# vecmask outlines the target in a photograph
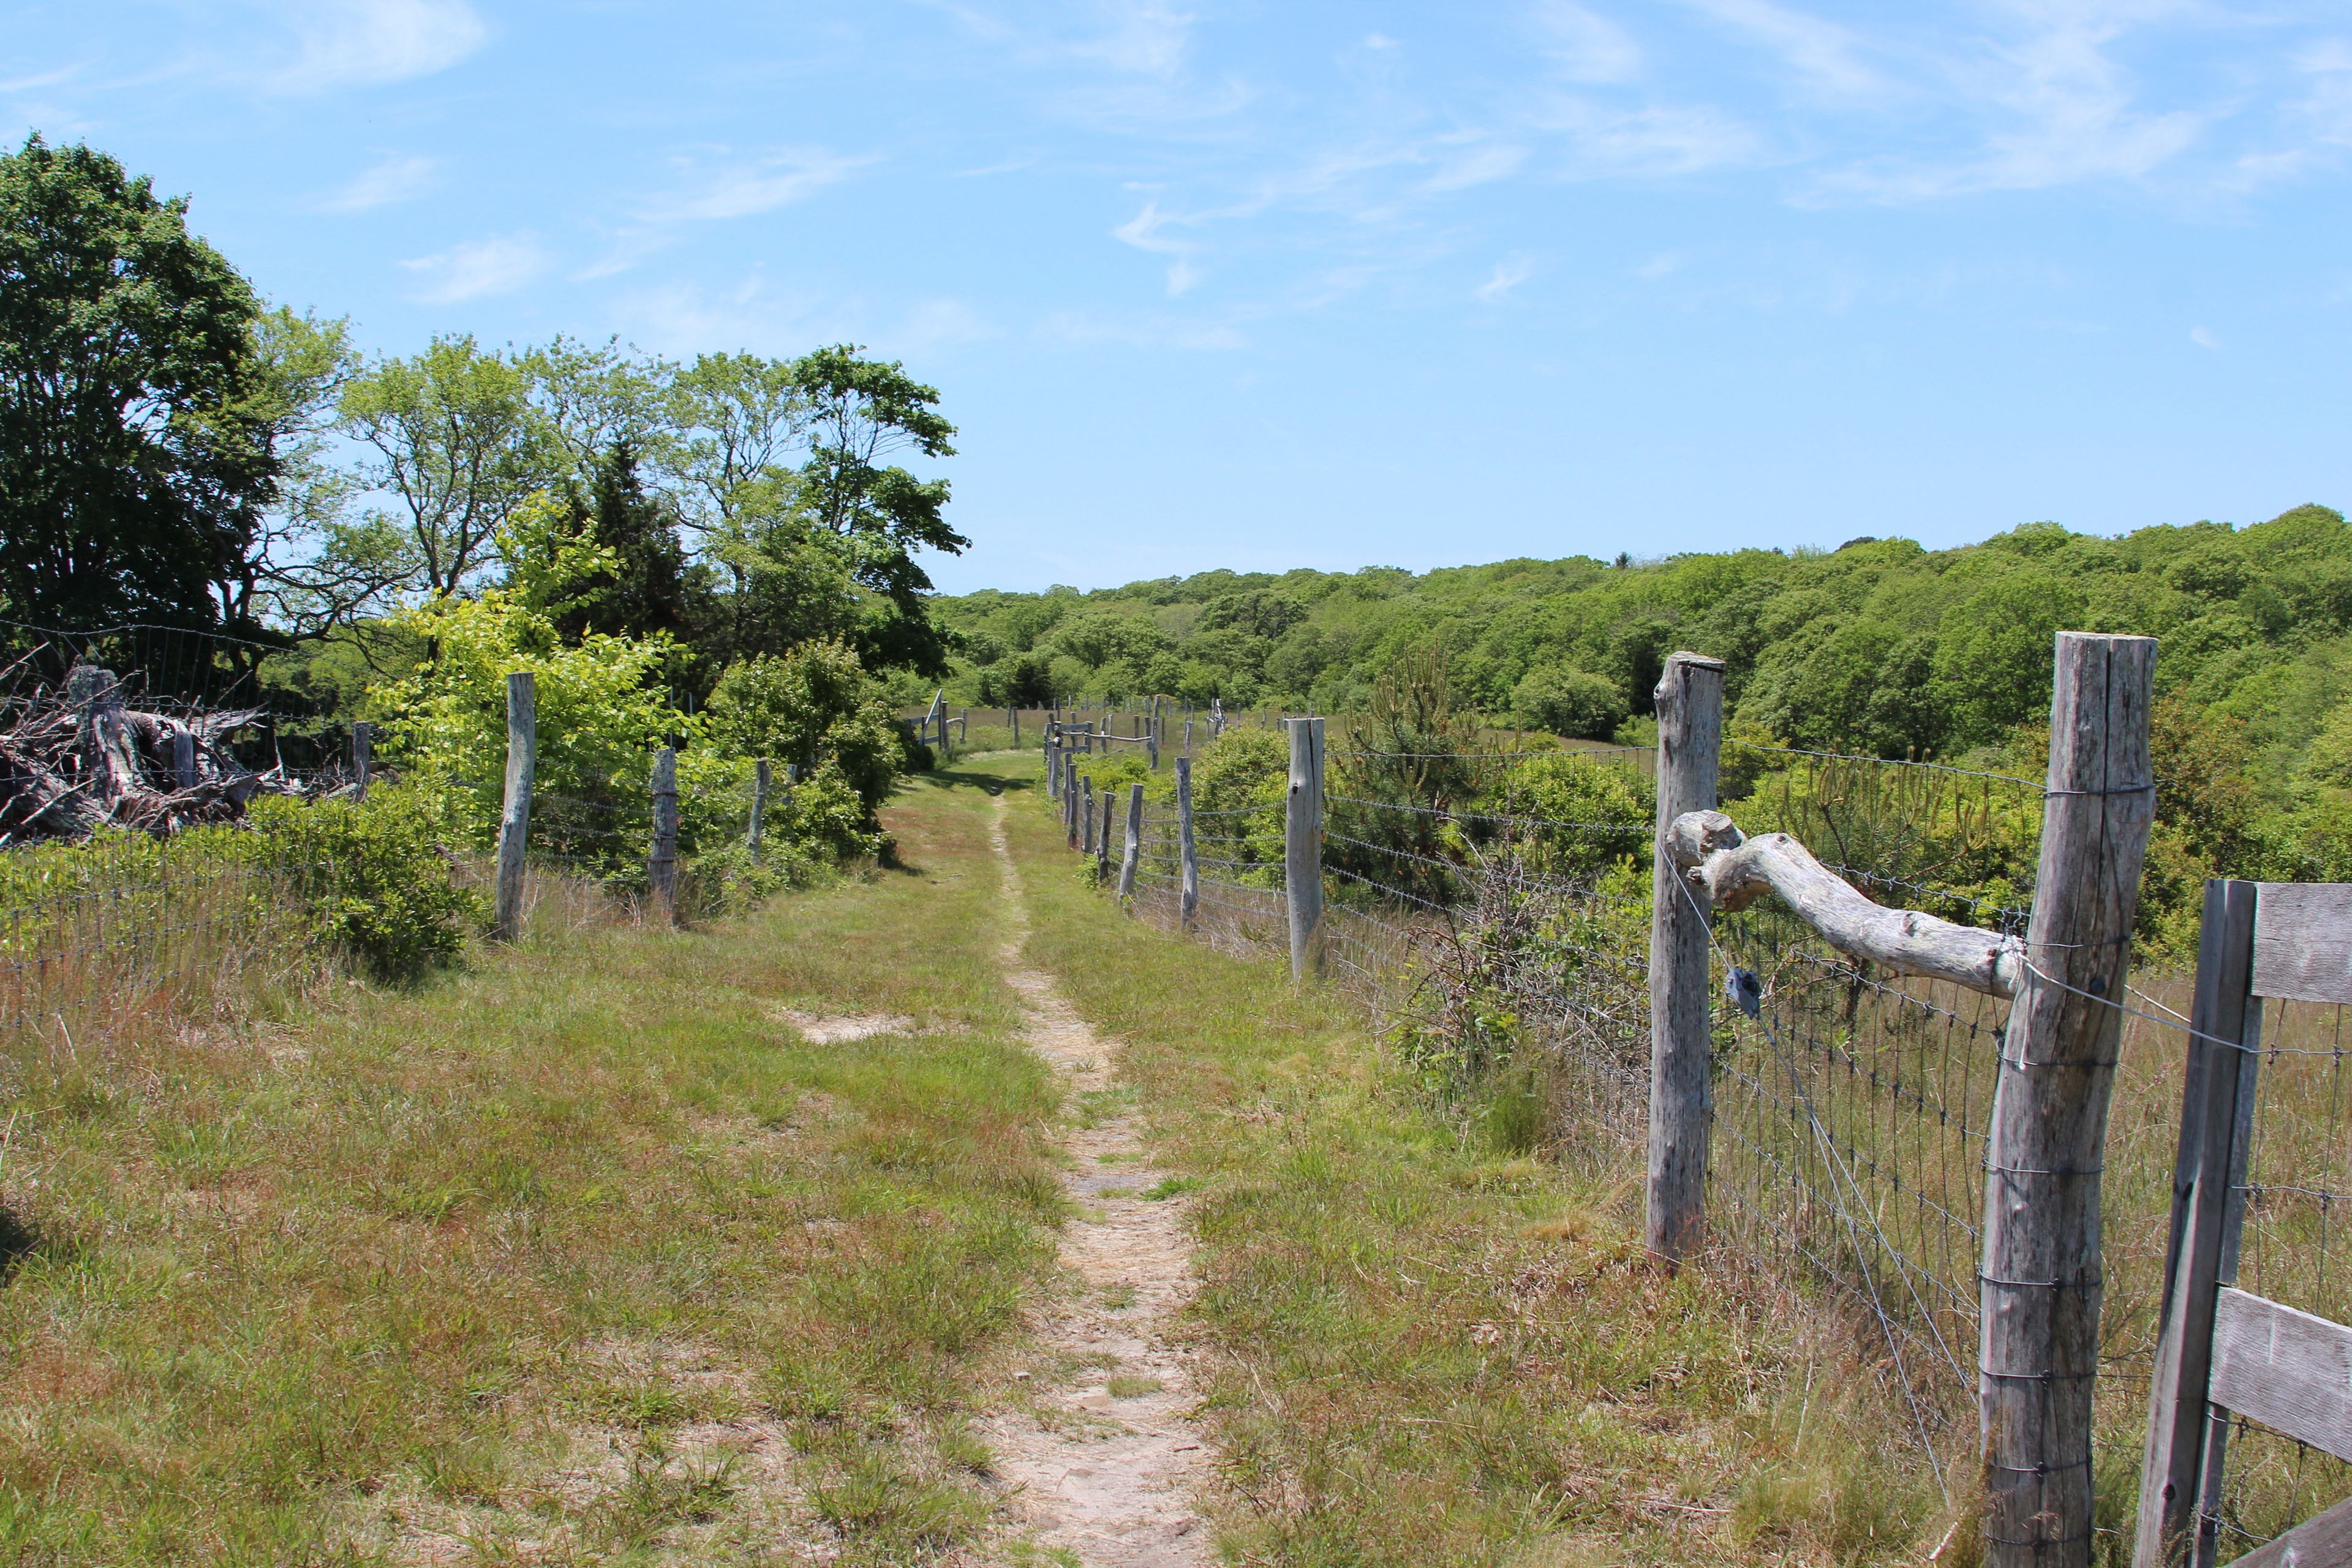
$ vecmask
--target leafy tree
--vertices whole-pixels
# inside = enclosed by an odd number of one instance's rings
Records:
[[[1529,671],[1514,688],[1512,704],[1515,718],[1525,727],[1578,738],[1606,738],[1628,715],[1628,705],[1615,683],[1606,678],[1563,665]]]
[[[815,642],[780,658],[759,657],[730,668],[711,694],[708,714],[715,737],[741,754],[792,763],[812,772],[826,766],[835,770],[854,790],[868,816],[887,795],[905,759],[901,735],[877,683],[846,643]]]
[[[914,554],[922,548],[959,553],[971,542],[945,521],[948,481],[919,479],[902,467],[883,462],[892,453],[911,450],[932,459],[953,455],[954,426],[935,411],[940,394],[907,376],[899,363],[865,360],[856,345],[837,345],[804,355],[794,366],[795,384],[807,406],[811,454],[801,471],[803,490],[796,502],[817,524],[855,546],[849,560],[853,577],[872,597],[857,637],[861,653],[872,668],[903,667],[927,678],[945,673],[950,648],[947,635],[930,617],[925,597],[933,585]]]
[[[665,456],[671,440],[669,386],[673,368],[659,360],[643,360],[624,350],[616,338],[601,344],[585,343],[560,333],[546,345],[525,353],[515,360],[544,432],[574,479],[584,483],[610,452],[624,446],[638,458]]]
[[[527,497],[562,482],[564,447],[531,401],[531,379],[524,365],[496,353],[481,351],[470,336],[436,338],[419,355],[380,362],[344,388],[339,401],[340,428],[372,451],[362,470],[371,487],[394,496],[418,583],[433,595],[468,590],[496,560],[499,533]]]
[[[163,199],[111,157],[79,145],[52,149],[37,135],[0,163],[0,605],[8,616],[79,629],[133,618],[222,628],[247,637],[262,631],[249,604],[221,604],[216,588],[236,579],[278,489],[280,462],[259,409],[268,373],[255,337],[260,306],[249,286],[215,248],[187,231],[185,200]]]

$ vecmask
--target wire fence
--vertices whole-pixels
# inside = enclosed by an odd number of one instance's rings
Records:
[[[1758,1269],[1819,1311],[1843,1318],[1859,1363],[1878,1374],[1906,1442],[1950,1496],[1975,1475],[1989,1142],[2011,1002],[1941,981],[1898,975],[1839,952],[1776,900],[1712,919],[1714,1139],[1708,1212],[1719,1265]],[[1324,937],[1332,980],[1361,999],[1436,1089],[1539,1065],[1559,1143],[1601,1141],[1629,1152],[1643,1138],[1650,1084],[1651,768],[1646,748],[1594,748],[1564,763],[1559,752],[1416,752],[1332,744],[1320,835]],[[2028,933],[2046,799],[2042,783],[1996,773],[1737,742],[1726,745],[1722,793],[1746,833],[1789,832],[1867,898],[2022,941]],[[2118,1016],[2117,1076],[2105,1173],[2101,1325],[2093,1457],[2100,1560],[2126,1560],[2164,1278],[2189,995],[2185,980],[2139,975]],[[2352,1065],[2339,1009],[2294,1003],[2268,1029],[2261,1111],[2246,1197],[2245,1288],[2343,1322],[2352,1316],[2352,1241],[2333,1229],[2352,1199]],[[1271,953],[1287,947],[1282,803],[1270,781],[1254,803],[1193,813],[1199,885],[1195,930],[1219,944]],[[2240,1421],[2222,1513],[2241,1547],[2264,1540],[2352,1489],[2352,1466]],[[1137,854],[1137,910],[1171,929],[1181,919],[1180,822],[1167,786],[1154,783]],[[1435,768],[1440,788],[1400,787],[1406,763]],[[1564,773],[1614,775],[1630,788],[1615,793]]]

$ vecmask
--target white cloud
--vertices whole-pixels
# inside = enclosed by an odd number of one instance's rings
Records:
[[[2221,344],[2215,334],[2208,328],[2200,325],[2190,328],[2189,335],[2191,342],[2209,350],[2220,350]]]
[[[466,0],[303,0],[289,8],[300,44],[297,59],[274,75],[273,84],[284,90],[301,92],[394,82],[445,69],[472,53],[487,39],[488,30]]]
[[[459,244],[435,255],[401,261],[398,265],[421,276],[425,287],[415,298],[425,303],[453,303],[515,290],[537,279],[550,268],[551,259],[531,236],[517,235]]]
[[[1167,291],[1171,298],[1180,297],[1189,291],[1205,278],[1206,270],[1189,258],[1180,257],[1168,267],[1166,275]]]
[[[1639,76],[1643,62],[1642,52],[1632,37],[1614,23],[1573,0],[1541,0],[1535,12],[1536,26],[1549,39],[1549,54],[1559,73],[1570,80],[1588,83],[1622,82]]]
[[[1497,264],[1487,279],[1474,290],[1476,299],[1485,303],[1498,303],[1534,275],[1535,268],[1531,258],[1521,253],[1514,253]]]
[[[729,219],[759,215],[803,199],[877,161],[873,156],[844,156],[822,148],[793,148],[779,150],[706,174],[698,173],[687,188],[654,202],[646,214],[650,221],[664,222]]]
[[[1368,49],[1381,51],[1394,50],[1400,47],[1398,40],[1377,31],[1368,35],[1362,41],[1362,47]]]
[[[1195,17],[1170,10],[1149,0],[1110,0],[1105,6],[1111,24],[1108,31],[1068,46],[1068,52],[1077,58],[1099,62],[1122,72],[1164,78],[1174,75],[1181,67]]]
[[[1527,146],[1499,142],[1487,142],[1457,150],[1449,148],[1440,154],[1441,168],[1420,187],[1426,193],[1435,194],[1465,189],[1507,178],[1517,173],[1529,156]]]
[[[1762,140],[1749,126],[1723,110],[1708,105],[1655,106],[1629,110],[1614,110],[1582,99],[1559,98],[1532,120],[1538,128],[1561,133],[1568,153],[1566,173],[1572,177],[1672,177],[1759,163],[1765,157]]]
[[[1859,40],[1847,29],[1818,17],[1762,0],[1692,0],[1699,8],[1747,36],[1781,59],[1814,87],[1848,98],[1880,97],[1888,85],[1879,73],[1858,58]]]
[[[320,202],[317,210],[332,213],[355,213],[416,198],[432,188],[439,166],[436,159],[412,154],[390,154]]]
[[[1155,200],[1148,200],[1137,216],[1111,231],[1114,237],[1128,245],[1144,251],[1175,255],[1188,254],[1198,247],[1192,242],[1162,235],[1161,230],[1172,223],[1189,221],[1171,218],[1160,213]]]

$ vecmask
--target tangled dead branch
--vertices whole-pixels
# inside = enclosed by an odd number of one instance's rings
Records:
[[[163,835],[190,825],[234,820],[259,793],[302,793],[302,785],[277,767],[259,774],[239,763],[227,747],[230,737],[260,717],[258,710],[240,710],[183,716],[129,706],[124,682],[112,672],[94,665],[77,665],[58,688],[38,681],[11,695],[0,715],[0,847],[42,838],[79,838],[106,825]],[[30,656],[0,676],[23,677]]]

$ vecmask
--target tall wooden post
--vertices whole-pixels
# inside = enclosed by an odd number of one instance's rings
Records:
[[[1114,794],[1107,785],[1102,792],[1099,826],[1095,842],[1097,886],[1109,876],[1112,827],[1116,805]]]
[[[508,739],[503,803],[498,843],[493,936],[505,942],[519,940],[522,924],[525,858],[535,777],[536,742],[535,718],[535,677],[531,671],[516,671],[507,675]]]
[[[652,771],[653,839],[647,866],[649,885],[664,921],[676,921],[676,886],[678,822],[675,748],[664,747],[656,753]]]
[[[1192,931],[1196,923],[1199,893],[1197,859],[1192,813],[1191,765],[1190,755],[1180,755],[1175,761],[1180,867],[1180,920],[1183,930]]]
[[[1063,796],[1064,817],[1068,847],[1073,850],[1080,848],[1079,802],[1078,779],[1066,763]]]
[[[185,723],[175,723],[171,731],[172,763],[175,789],[185,790],[195,788],[200,780],[197,760],[196,737]],[[365,779],[363,773],[361,780],[361,795],[364,795]]]
[[[2218,1526],[2200,1505],[2206,1478],[2219,1477],[2228,1423],[2211,1419],[2208,1405],[2217,1284],[2233,1279],[2247,1137],[2259,1060],[2260,1007],[2249,1005],[2257,888],[2252,882],[2214,879],[2206,882],[2194,997],[2186,1055],[2181,1126],[2173,1191],[2172,1220],[2133,1561],[2136,1568],[2180,1568],[2185,1563],[2210,1564],[2218,1554]]]
[[[1324,970],[1320,850],[1322,826],[1324,721],[1319,718],[1288,720],[1290,764],[1286,809],[1286,889],[1294,982],[1320,976]]]
[[[761,862],[763,857],[764,821],[772,781],[772,764],[769,759],[762,757],[755,762],[754,793],[747,838],[748,847],[755,864]]]
[[[355,798],[364,800],[371,783],[373,731],[373,724],[364,721],[354,723],[352,732],[352,752]]]
[[[1651,944],[1652,1082],[1649,1112],[1645,1241],[1650,1252],[1672,1264],[1690,1255],[1703,1239],[1705,1189],[1711,1132],[1709,933],[1708,906],[1685,891],[1668,841],[1671,824],[1682,814],[1717,807],[1724,662],[1688,652],[1671,655],[1655,692],[1659,741]]]
[[[1095,849],[1095,793],[1090,774],[1083,780],[1083,790],[1079,847],[1082,854],[1092,854]]]
[[[2057,635],[2048,783],[2036,892],[2026,940],[2028,963],[2004,1032],[1989,1138],[1980,1292],[1980,1401],[1986,1568],[2085,1568],[2092,1557],[2092,1413],[2101,1303],[2100,1179],[2133,923],[2155,801],[2148,738],[2155,639],[2063,632]]]
[[[1012,747],[1017,750],[1020,746],[1020,731],[1019,710],[1017,706],[1008,706],[1008,729],[1010,732]]]
[[[1141,847],[1143,826],[1144,785],[1139,782],[1130,785],[1118,895],[1123,900],[1133,897]]]

